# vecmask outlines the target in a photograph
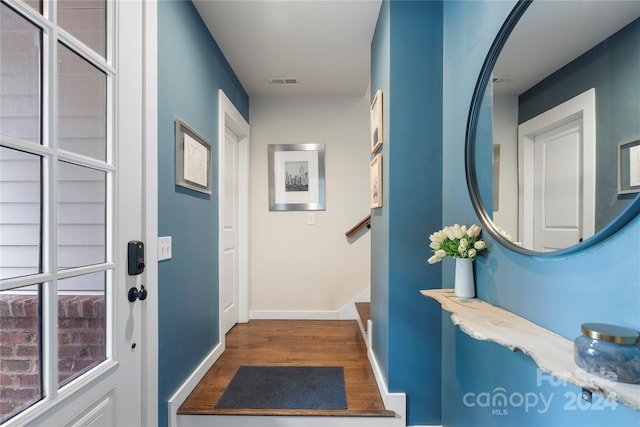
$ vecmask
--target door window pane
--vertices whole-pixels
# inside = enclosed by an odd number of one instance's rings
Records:
[[[40,326],[40,285],[15,290],[0,292],[0,383],[1,387],[0,400],[0,424],[43,398],[42,377]]]
[[[106,197],[106,173],[101,171],[60,161],[59,170],[58,241],[58,269],[64,269],[106,262],[106,225],[105,221]]]
[[[58,57],[58,88],[59,94],[58,141],[61,149],[73,152],[100,160],[106,160],[106,75],[81,57],[62,44],[59,44]]]
[[[60,387],[73,380],[105,360],[106,356],[106,341],[105,336],[106,322],[105,299],[105,272],[90,274],[61,280],[58,284],[58,336],[59,356],[58,364],[59,376],[58,383]]]
[[[21,17],[2,2],[0,9],[0,133],[40,144],[41,140],[41,79],[40,75],[41,65],[41,31],[27,20]]]
[[[12,278],[41,273],[41,244],[41,160],[39,156],[0,146],[0,279]]]
[[[24,2],[25,3],[41,14],[43,9],[42,8],[43,4],[42,0],[23,0]]]
[[[57,3],[57,12],[58,24],[68,32],[102,56],[105,57],[106,49],[106,0],[59,0]]]

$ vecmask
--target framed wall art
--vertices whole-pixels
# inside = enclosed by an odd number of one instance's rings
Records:
[[[308,211],[325,210],[325,144],[270,144],[268,150],[269,211]]]
[[[212,153],[211,144],[203,137],[180,120],[175,120],[175,168],[176,174],[175,181],[176,185],[207,194],[212,194]]]
[[[371,144],[371,152],[374,153],[382,146],[383,142],[383,106],[382,91],[378,89],[370,107],[370,122]]]
[[[618,144],[618,194],[627,194],[640,192],[640,139],[632,139],[634,140],[624,141]]]
[[[382,207],[382,155],[378,153],[373,159],[370,164],[370,198],[371,208],[377,208]]]

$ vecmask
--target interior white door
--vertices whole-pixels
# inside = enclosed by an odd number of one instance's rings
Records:
[[[239,222],[238,214],[239,210],[239,138],[227,125],[225,129],[224,151],[224,162],[225,170],[221,187],[221,200],[222,222],[220,280],[220,288],[222,315],[222,332],[226,333],[238,322],[239,314],[239,255],[238,244],[239,232],[238,228]]]
[[[582,210],[583,206],[582,185],[582,119],[577,119],[571,122],[534,137],[534,183],[533,250],[542,252],[562,249],[577,244],[582,237]]]
[[[571,246],[595,234],[595,155],[596,151],[595,136],[595,90],[591,89],[521,124],[518,129],[519,205],[519,235],[525,248],[542,252],[563,249]]]

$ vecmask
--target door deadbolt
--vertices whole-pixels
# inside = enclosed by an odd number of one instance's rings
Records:
[[[139,241],[129,241],[127,247],[128,269],[128,275],[136,275],[141,274],[144,270],[145,266],[144,253],[144,246],[143,242]]]

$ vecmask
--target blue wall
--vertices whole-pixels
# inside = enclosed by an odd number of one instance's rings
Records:
[[[635,21],[564,67],[551,75],[519,97],[519,124],[568,100],[591,88],[596,89],[596,139],[597,143],[596,194],[596,231],[602,229],[632,203],[633,195],[617,195],[617,146],[619,142],[640,138],[640,78],[638,78],[640,66],[640,18]]]
[[[222,89],[248,121],[248,96],[233,72],[190,1],[160,1],[158,5],[158,123],[158,236],[172,236],[172,259],[159,264],[159,425],[167,425],[167,402],[170,397],[219,342],[218,331],[218,193],[215,180],[212,196],[206,195],[176,186],[174,182],[174,119],[180,119],[193,128],[212,143],[214,176],[217,176],[218,90]]]
[[[479,298],[518,314],[569,339],[580,335],[580,324],[590,321],[612,323],[640,330],[640,218],[636,217],[632,222],[605,242],[575,255],[544,259],[531,258],[507,251],[487,237],[489,249],[476,261],[477,290]],[[496,344],[474,340],[461,332],[451,324],[448,313],[443,313],[442,386],[442,421],[444,426],[596,426],[640,426],[640,412],[607,401],[601,406],[584,407],[579,400],[580,389],[570,385],[557,384],[554,379],[540,373],[532,359],[519,353],[514,353]],[[516,1],[446,1],[444,5],[443,124],[443,219],[447,224],[456,222],[469,224],[478,220],[469,201],[465,179],[463,150],[468,111],[475,83],[490,45]],[[494,397],[501,389],[514,403],[501,408],[479,405],[477,399],[482,393]],[[453,264],[444,261],[442,282],[445,286],[453,280]],[[530,398],[531,406],[517,405],[519,396]],[[543,398],[551,402],[546,408]],[[501,414],[493,409],[503,409]]]
[[[389,271],[389,197],[387,190],[389,186],[389,176],[385,162],[389,151],[389,121],[389,106],[391,98],[390,89],[390,2],[382,2],[375,33],[372,42],[371,65],[371,91],[373,97],[378,89],[383,91],[383,139],[384,143],[381,152],[383,159],[383,183],[382,187],[383,207],[371,210],[371,316],[373,324],[372,333],[372,340],[377,361],[388,382],[389,362],[389,285],[388,281]]]
[[[440,287],[440,266],[429,266],[426,261],[429,255],[427,235],[441,227],[441,212],[442,68],[442,4],[438,2],[384,1],[372,45],[372,95],[379,89],[383,90],[384,137],[382,150],[383,162],[383,208],[372,209],[372,291],[373,349],[391,392],[398,391],[407,393],[408,425],[440,424],[440,367],[441,329],[440,308],[436,303],[421,296],[419,290]]]

